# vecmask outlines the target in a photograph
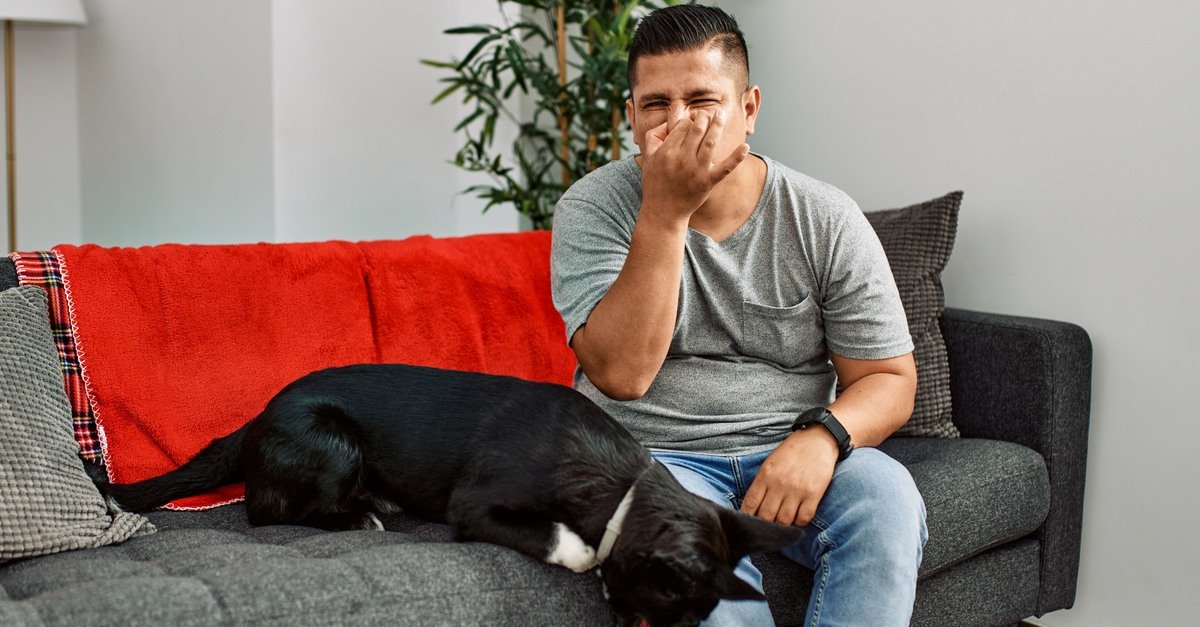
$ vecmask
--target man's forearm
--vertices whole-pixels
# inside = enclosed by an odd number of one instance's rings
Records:
[[[627,257],[620,273],[604,297],[598,302],[585,323],[572,337],[572,346],[586,375],[606,395],[619,400],[628,400],[642,396],[660,369],[669,348],[676,321],[687,222],[658,218],[642,210],[635,225]]]
[[[916,381],[915,376],[881,372],[864,376],[845,389],[829,409],[848,432],[855,447],[873,447],[878,445],[907,422],[913,412]]]

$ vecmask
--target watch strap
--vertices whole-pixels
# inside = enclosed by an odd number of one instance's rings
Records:
[[[839,448],[839,461],[846,459],[852,451],[854,447],[849,434],[833,413],[824,407],[817,407],[800,414],[793,426],[793,431],[806,428],[814,424],[821,424],[834,436]]]

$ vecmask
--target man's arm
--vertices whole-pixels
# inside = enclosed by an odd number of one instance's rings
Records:
[[[661,367],[670,344],[676,319],[687,220],[657,219],[652,213],[642,210],[635,224],[628,254],[618,277],[590,314],[586,323],[573,334],[571,345],[583,370],[594,386],[606,395],[617,400],[632,400],[642,396]]]
[[[776,448],[765,461],[743,500],[742,511],[780,524],[804,526],[812,520],[832,478],[839,453],[836,439],[824,427],[796,431]],[[913,354],[882,360],[860,360],[847,358],[831,352],[830,356],[844,390],[829,409],[846,429],[855,447],[876,446],[901,427],[911,416],[915,400],[917,376]]]
[[[684,117],[671,128],[665,123],[647,133],[646,154],[642,156],[643,197],[626,260],[615,281],[572,337],[570,343],[586,376],[602,393],[617,400],[631,400],[643,396],[666,359],[676,320],[685,241],[690,217],[704,202],[714,187],[728,176],[750,151],[744,143],[719,164],[713,163],[713,150],[725,128],[725,116],[711,117],[701,111],[693,121]]]
[[[917,376],[913,353],[890,359],[876,360],[861,360],[844,357],[831,352],[830,356],[843,388],[842,394],[828,408],[846,429],[856,447],[875,447],[906,423],[914,410]]]

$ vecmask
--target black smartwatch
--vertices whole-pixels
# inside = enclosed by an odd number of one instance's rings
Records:
[[[839,447],[839,462],[847,458],[853,450],[854,446],[848,433],[832,413],[826,407],[815,407],[800,414],[793,424],[792,431],[803,430],[815,424],[823,425],[834,437]]]

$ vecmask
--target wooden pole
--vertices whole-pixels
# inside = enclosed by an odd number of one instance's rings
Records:
[[[612,113],[612,131],[611,142],[612,160],[615,161],[619,160],[621,156],[621,143],[620,139],[621,127],[621,114],[620,110],[621,104],[620,100],[616,99]],[[620,15],[622,8],[621,2],[617,0],[614,3],[614,15]]]
[[[619,107],[615,107],[612,111],[612,133],[611,140],[612,160],[617,162],[621,157],[621,143],[620,139],[621,127],[621,116]]]
[[[5,20],[5,101],[7,153],[7,200],[8,222],[8,244],[9,252],[15,252],[17,245],[16,222],[15,169],[14,89],[14,71],[13,20]]]
[[[559,79],[559,85],[562,89],[560,95],[560,110],[558,118],[560,130],[561,148],[561,154],[563,162],[562,177],[562,182],[564,189],[571,185],[571,175],[569,167],[570,145],[569,121],[567,115],[568,102],[565,89],[567,82],[567,62],[565,12],[565,0],[559,3],[557,10],[557,44]]]

